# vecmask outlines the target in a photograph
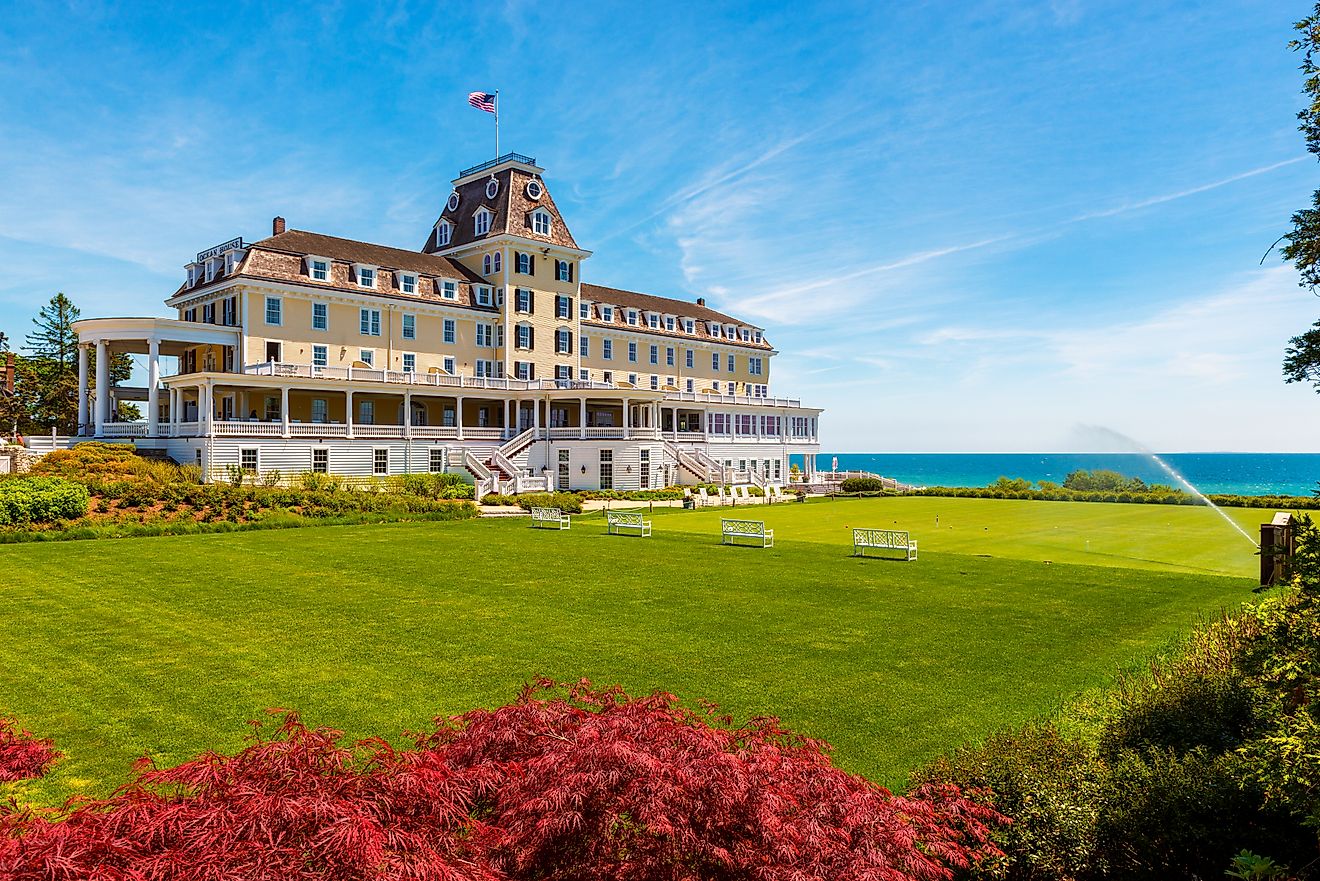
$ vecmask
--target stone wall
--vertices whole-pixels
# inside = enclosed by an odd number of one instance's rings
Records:
[[[21,446],[3,445],[0,449],[0,474],[14,473],[19,474],[28,472],[33,464],[40,458],[42,454],[32,452]]]

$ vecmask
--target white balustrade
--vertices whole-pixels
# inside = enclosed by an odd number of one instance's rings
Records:
[[[457,427],[431,426],[413,426],[411,430],[412,437],[418,439],[457,439]]]
[[[101,434],[105,437],[117,437],[134,438],[147,436],[147,425],[143,423],[104,423]]]
[[[347,426],[340,423],[290,423],[290,435],[301,437],[347,437]]]
[[[355,437],[364,438],[399,438],[403,437],[404,425],[367,425],[355,424],[353,429]]]

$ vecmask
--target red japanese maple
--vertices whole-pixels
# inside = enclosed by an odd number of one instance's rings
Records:
[[[134,782],[104,801],[72,802],[56,817],[18,811],[0,817],[0,877],[20,879],[476,879],[855,879],[865,881],[950,878],[953,870],[997,853],[988,840],[988,827],[1003,819],[950,789],[924,789],[903,798],[833,767],[821,743],[792,734],[768,718],[738,728],[709,708],[701,713],[681,706],[671,694],[631,698],[618,689],[593,690],[587,683],[565,688],[539,682],[510,706],[442,720],[411,749],[395,750],[380,740],[343,746],[339,732],[308,729],[290,713],[272,738],[259,738],[232,758],[208,754],[172,769],[142,768]]]
[[[0,717],[0,783],[40,778],[60,755],[53,747],[53,740],[38,738],[30,732],[19,728],[10,720]]]

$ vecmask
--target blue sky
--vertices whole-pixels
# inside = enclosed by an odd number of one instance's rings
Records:
[[[502,147],[536,156],[580,244],[594,250],[583,277],[594,282],[710,303],[763,325],[782,354],[773,361],[772,389],[825,407],[824,448],[837,451],[1072,450],[1096,445],[1083,425],[1102,425],[1162,450],[1313,450],[1320,431],[1320,396],[1280,380],[1285,341],[1320,316],[1320,300],[1297,287],[1291,267],[1260,258],[1318,183],[1294,124],[1300,78],[1286,43],[1306,3],[1059,3],[661,4],[227,4],[219,6],[8,4],[0,34],[0,329],[20,337],[41,302],[63,289],[90,315],[160,314],[192,253],[237,235],[260,239],[278,212],[294,227],[410,248],[420,247],[457,171],[493,154],[491,117],[465,105],[468,90],[501,89]]]

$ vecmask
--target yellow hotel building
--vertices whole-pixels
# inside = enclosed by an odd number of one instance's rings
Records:
[[[582,280],[590,252],[578,247],[533,158],[511,153],[461,172],[421,250],[411,251],[296,230],[275,217],[271,236],[250,244],[238,239],[197,254],[182,285],[165,301],[175,318],[90,318],[76,323],[80,344],[80,435],[127,440],[201,466],[207,479],[223,478],[231,466],[289,477],[309,470],[363,477],[435,470],[468,473],[480,492],[544,489],[642,489],[715,480],[759,484],[786,482],[790,456],[814,463],[820,411],[771,392],[771,362],[776,353],[759,327],[694,302],[593,285]],[[93,349],[99,371],[119,351],[147,355],[148,379],[145,389],[114,388],[100,375],[89,399],[87,369]],[[117,399],[145,400],[145,422],[116,422]],[[161,375],[164,364],[178,365],[173,375]]]

